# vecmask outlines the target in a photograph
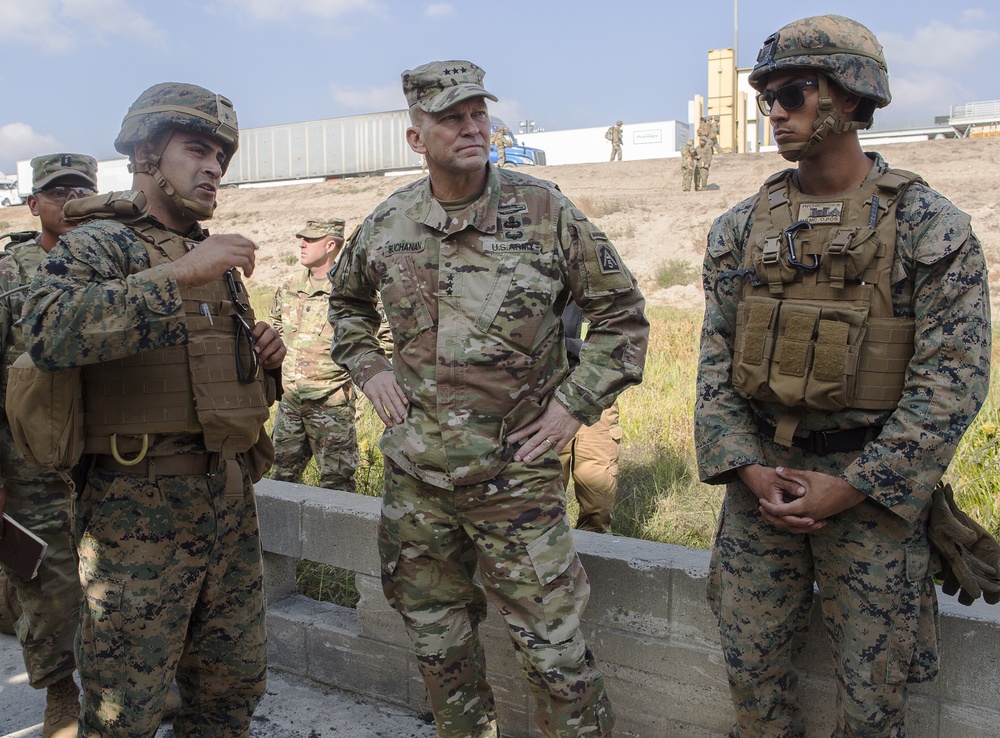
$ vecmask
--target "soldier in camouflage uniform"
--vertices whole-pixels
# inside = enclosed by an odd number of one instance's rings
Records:
[[[837,689],[835,736],[905,736],[908,684],[932,679],[938,671],[936,591],[931,577],[927,527],[931,494],[987,394],[991,336],[986,264],[969,217],[911,173],[891,169],[879,155],[862,152],[856,131],[870,126],[875,109],[891,101],[882,48],[868,28],[838,15],[796,20],[767,39],[750,76],[762,112],[770,117],[781,155],[798,166],[769,178],[764,188],[717,219],[709,235],[703,275],[707,303],[699,369],[694,431],[702,480],[728,485],[711,562],[709,600],[718,620],[736,715],[733,737],[805,736],[792,660],[802,652],[817,584],[824,624],[833,648]]]
[[[623,121],[619,120],[613,125],[607,129],[605,138],[610,141],[612,147],[610,161],[614,162],[617,157],[618,162],[622,161],[622,149],[623,133],[622,129]]]
[[[329,282],[327,271],[343,247],[345,221],[339,217],[326,220],[311,220],[296,236],[300,241],[300,262],[307,270],[298,280],[283,285],[276,293],[271,312],[271,322],[284,340],[288,353],[283,365],[283,394],[275,418],[273,436],[275,456],[272,478],[282,481],[299,482],[310,459],[315,456],[320,475],[319,487],[356,492],[355,473],[359,462],[355,418],[355,393],[348,374],[330,359],[331,328],[328,320]]]
[[[681,151],[681,163],[682,185],[683,191],[690,191],[692,183],[695,179],[698,162],[698,151],[694,145],[693,140],[688,139]]]
[[[490,141],[491,144],[496,147],[498,155],[496,166],[501,167],[506,164],[506,155],[505,151],[507,143],[507,127],[501,127],[492,133]]]
[[[379,445],[385,456],[385,488],[379,538],[384,592],[406,622],[435,717],[438,736],[497,736],[496,711],[477,632],[491,599],[504,617],[536,705],[535,721],[543,736],[610,736],[613,717],[600,673],[580,631],[580,616],[590,592],[566,516],[559,453],[583,423],[594,423],[620,392],[641,379],[648,332],[642,295],[610,241],[553,185],[488,163],[490,127],[482,69],[466,61],[428,63],[401,75],[412,123],[406,134],[410,147],[428,159],[429,176],[397,191],[363,222],[331,272],[330,320],[334,327],[333,359],[348,369],[387,427]],[[569,372],[560,313],[571,298],[591,321],[579,367]],[[385,358],[374,335],[379,292],[394,339],[393,364]]]
[[[81,593],[70,525],[71,491],[67,482],[54,470],[28,463],[15,445],[5,411],[0,413],[0,509],[44,539],[49,544],[36,576],[27,582],[8,570],[3,572],[15,589],[21,612],[15,631],[21,644],[30,686],[47,690],[47,702],[42,732],[43,738],[76,738],[79,709],[79,691],[72,675],[75,670],[73,645],[78,625]],[[40,261],[73,226],[63,218],[63,204],[76,198],[93,194],[96,189],[96,162],[92,157],[78,154],[56,154],[32,158],[33,189],[26,202],[32,214],[39,218],[42,230],[26,240],[9,245],[0,266],[0,351],[2,358],[0,381],[0,399],[6,396],[8,368],[26,349],[19,322],[28,284]],[[10,292],[24,286],[23,292]]]
[[[274,451],[263,428],[285,348],[274,329],[254,319],[238,269],[248,276],[254,270],[256,245],[239,235],[208,235],[198,223],[213,216],[220,180],[238,145],[237,119],[228,99],[193,85],[170,83],[151,86],[131,106],[114,147],[130,157],[134,191],[86,198],[68,204],[65,215],[84,222],[61,238],[36,273],[24,311],[25,336],[32,359],[44,371],[80,366],[89,469],[74,506],[74,530],[84,597],[76,658],[84,694],[79,736],[149,736],[155,733],[174,674],[184,702],[173,729],[177,736],[245,737],[253,711],[266,690],[265,606],[259,533],[252,484],[267,468]]]
[[[707,189],[708,185],[708,177],[713,157],[713,146],[710,138],[696,148],[697,158],[695,172],[695,190],[699,191]]]

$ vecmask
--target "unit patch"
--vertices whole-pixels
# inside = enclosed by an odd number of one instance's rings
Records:
[[[387,256],[391,256],[402,253],[407,253],[420,252],[424,250],[424,246],[422,242],[399,242],[389,244],[384,247],[385,255]]]
[[[598,255],[601,271],[605,274],[621,273],[621,266],[619,262],[619,257],[613,248],[606,244],[602,244],[598,249]]]
[[[813,224],[840,224],[842,221],[845,203],[842,201],[837,202],[813,203],[800,203],[799,210],[798,220],[803,220]]]

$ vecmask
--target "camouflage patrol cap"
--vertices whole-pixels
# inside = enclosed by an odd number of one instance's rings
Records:
[[[30,162],[33,174],[32,181],[33,192],[37,192],[57,182],[68,184],[76,184],[97,190],[97,184],[96,180],[97,162],[93,157],[81,154],[63,153],[56,153],[33,158]]]
[[[122,122],[122,128],[114,144],[115,149],[124,155],[131,155],[133,147],[138,143],[149,140],[165,128],[173,128],[206,134],[220,140],[227,156],[222,168],[224,173],[238,146],[239,140],[237,117],[230,100],[197,85],[181,83],[160,83],[145,90],[130,107]]]
[[[616,126],[621,126],[623,125],[623,121],[622,120],[618,120],[617,122],[616,120]]]
[[[772,72],[794,68],[815,69],[849,92],[870,100],[880,109],[891,102],[887,68],[882,47],[872,32],[862,24],[840,15],[820,15],[801,19],[788,24],[767,38],[757,57],[757,62],[748,79],[751,86],[759,92],[763,91]]]
[[[326,220],[309,220],[304,228],[295,234],[297,238],[316,239],[328,236],[332,236],[343,239],[345,230],[345,220],[340,218],[330,218]]]
[[[402,73],[402,86],[409,107],[416,105],[425,112],[432,113],[440,112],[465,99],[476,97],[484,97],[496,102],[498,98],[484,89],[482,85],[486,73],[482,68],[468,61],[453,60],[428,63]]]

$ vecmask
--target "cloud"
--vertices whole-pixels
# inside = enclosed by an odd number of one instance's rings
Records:
[[[406,107],[406,102],[399,84],[394,83],[381,87],[370,88],[366,90],[356,90],[336,85],[331,85],[330,90],[332,99],[337,103],[349,109],[367,113],[401,109]]]
[[[989,47],[1000,44],[1000,32],[978,28],[958,28],[936,20],[920,28],[910,37],[891,32],[879,32],[878,36],[885,49],[885,55],[891,66],[910,66],[924,69],[947,70],[967,70],[972,58]],[[974,22],[977,14],[973,12],[964,19]]]
[[[29,40],[34,46],[46,52],[63,52],[93,41],[94,37],[126,35],[132,37],[155,38],[153,25],[124,0],[16,0],[0,0],[0,16],[3,20],[4,38]]]
[[[451,14],[455,8],[449,3],[432,3],[424,7],[424,14],[428,17],[439,17]]]
[[[221,0],[222,4],[229,6],[242,15],[247,13],[259,20],[284,20],[296,15],[309,15],[325,19],[337,17],[354,11],[369,12],[380,12],[382,5],[374,0]]]
[[[918,75],[891,76],[892,103],[885,111],[876,114],[876,120],[880,117],[908,120],[917,115],[923,116],[922,125],[931,125],[935,116],[947,116],[950,112],[950,105],[961,102],[969,95],[969,91],[954,79],[945,74],[930,72],[922,72]]]
[[[0,162],[4,162],[4,166],[10,166],[16,161],[26,159],[45,152],[57,151],[63,148],[56,138],[49,135],[37,133],[27,124],[17,122],[0,126]]]

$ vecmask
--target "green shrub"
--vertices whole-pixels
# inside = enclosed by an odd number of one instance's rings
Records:
[[[698,282],[700,278],[700,268],[683,259],[674,258],[660,264],[656,268],[654,278],[658,288],[667,288],[679,285],[687,285]]]

